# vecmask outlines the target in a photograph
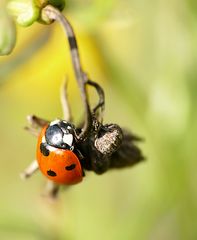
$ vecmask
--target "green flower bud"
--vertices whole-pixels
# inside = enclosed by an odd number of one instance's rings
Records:
[[[9,11],[12,15],[16,17],[16,20],[19,25],[24,26],[29,26],[32,24],[39,18],[40,14],[40,10],[37,4],[36,5],[36,0],[12,0],[8,3],[7,7]]]
[[[11,52],[15,45],[16,39],[16,31],[14,23],[12,21],[6,13],[4,9],[1,9],[0,12],[0,55],[7,55]]]
[[[26,27],[32,25],[35,21],[39,21],[41,23],[48,24],[52,22],[47,19],[41,15],[41,11],[45,6],[50,5],[54,6],[55,7],[61,11],[64,8],[65,4],[65,0],[12,0],[8,3],[7,7],[11,15],[15,17],[18,24]]]

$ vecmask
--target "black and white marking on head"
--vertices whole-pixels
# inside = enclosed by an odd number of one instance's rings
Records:
[[[54,146],[58,146],[62,144],[63,134],[62,130],[61,130],[57,124],[55,125],[49,126],[46,131],[45,138],[46,136],[46,140],[48,144]]]
[[[45,140],[47,144],[53,147],[64,149],[68,149],[72,151],[73,149],[73,143],[74,139],[73,135],[74,127],[73,125],[65,121],[58,120],[54,120],[56,121],[51,122],[49,126],[46,131],[45,136],[43,139],[43,143]]]

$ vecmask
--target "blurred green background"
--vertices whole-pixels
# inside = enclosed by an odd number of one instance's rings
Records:
[[[161,0],[157,1],[133,0],[68,0],[65,13],[72,23],[76,32],[84,68],[90,75],[92,79],[102,84],[105,89],[106,97],[105,122],[114,122],[126,127],[146,139],[140,146],[148,160],[132,168],[111,171],[101,176],[89,172],[82,183],[60,193],[60,199],[53,204],[40,196],[46,180],[39,172],[26,182],[21,181],[19,174],[35,157],[36,140],[22,129],[26,124],[26,115],[33,114],[51,120],[62,115],[59,99],[59,90],[64,75],[68,77],[69,97],[76,123],[81,117],[79,103],[80,99],[73,73],[67,42],[58,25],[45,26],[37,24],[25,29],[18,26],[17,44],[11,55],[0,58],[0,151],[1,171],[0,180],[1,184],[0,205],[0,239],[51,240],[132,240],[197,240],[197,198],[196,149],[197,113],[196,109],[197,99],[197,84],[196,80],[197,70],[197,2],[193,0]],[[92,94],[93,101],[97,100]]]

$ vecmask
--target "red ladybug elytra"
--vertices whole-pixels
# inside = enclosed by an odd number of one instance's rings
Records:
[[[78,182],[82,181],[83,176],[83,172],[81,164],[78,157],[74,152],[74,136],[73,134],[74,130],[74,126],[68,122],[59,120],[56,120],[47,125],[43,128],[39,136],[37,146],[37,159],[39,167],[42,173],[48,178],[53,181],[57,183],[69,185],[78,183]]]

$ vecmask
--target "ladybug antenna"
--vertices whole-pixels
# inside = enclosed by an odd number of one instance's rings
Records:
[[[81,132],[78,137],[81,141],[85,139],[87,136],[92,126],[92,117],[88,100],[86,86],[87,81],[86,83],[85,75],[82,69],[79,54],[78,47],[75,34],[71,25],[65,16],[57,9],[50,5],[48,5],[42,10],[43,14],[51,20],[57,20],[62,26],[67,36],[70,48],[71,56],[75,74],[81,94],[81,97],[84,105],[85,111],[85,118],[84,125]]]

